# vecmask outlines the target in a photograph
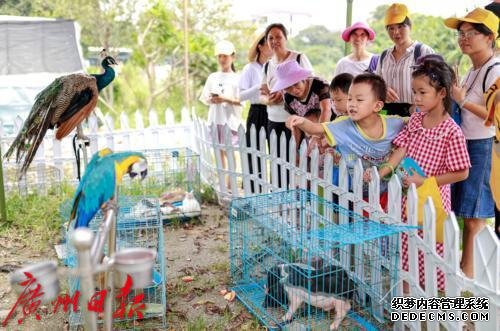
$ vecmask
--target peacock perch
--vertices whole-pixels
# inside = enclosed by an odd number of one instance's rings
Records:
[[[105,56],[101,64],[105,72],[101,74],[93,74],[77,73],[59,77],[37,95],[35,102],[22,128],[4,156],[8,159],[16,150],[16,163],[23,162],[20,172],[20,177],[25,174],[37,151],[48,129],[55,129],[55,138],[60,140],[70,134],[72,130],[87,118],[96,106],[99,92],[114,80],[115,73],[111,65],[117,64],[112,56]]]

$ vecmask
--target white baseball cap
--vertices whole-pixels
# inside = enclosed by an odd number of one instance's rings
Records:
[[[221,54],[226,55],[232,55],[234,52],[235,54],[235,49],[234,45],[230,42],[226,40],[220,40],[215,46],[215,54],[216,56]]]

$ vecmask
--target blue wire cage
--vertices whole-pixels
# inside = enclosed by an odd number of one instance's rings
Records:
[[[142,301],[145,305],[142,319],[138,322],[137,315],[127,318],[114,320],[113,328],[121,330],[132,329],[161,329],[166,328],[166,274],[164,242],[162,222],[160,218],[159,204],[158,200],[151,197],[137,196],[120,196],[118,201],[119,207],[116,226],[116,251],[126,248],[138,247],[154,249],[157,253],[153,273],[152,285],[148,288],[132,290],[128,299],[129,303],[136,294],[145,293]],[[77,264],[76,250],[71,243],[70,239],[73,231],[73,224],[69,225],[70,230],[66,232],[65,255],[63,262],[68,266],[74,268]],[[83,322],[80,309],[75,313],[71,311],[69,318],[70,328],[76,328],[84,323]],[[103,219],[100,211],[89,224],[89,228],[96,234]],[[70,297],[80,288],[79,279],[75,277],[69,277],[69,293]],[[148,216],[146,218],[142,212],[138,213],[135,208],[142,199],[148,202]],[[71,207],[71,201],[66,201],[61,208],[61,212],[68,220]],[[103,289],[103,274],[97,274],[95,278],[95,286]],[[121,288],[123,284],[115,284],[115,288]],[[118,307],[115,299],[113,311]],[[107,255],[107,244],[104,250]]]
[[[407,227],[381,224],[354,213],[304,190],[290,190],[232,200],[229,211],[230,231],[230,268],[233,287],[239,300],[269,329],[329,330],[333,328],[348,330],[358,329],[367,330],[387,329],[391,327],[389,315],[390,302],[398,276],[399,236]],[[335,221],[343,213],[349,221],[345,224],[339,224]]]
[[[182,207],[182,200],[186,193],[192,192],[195,199],[199,202],[201,198],[200,191],[201,187],[200,176],[200,160],[198,154],[188,148],[172,148],[170,149],[153,149],[141,151],[146,157],[148,164],[148,175],[143,181],[131,180],[126,175],[120,188],[120,194],[136,196],[139,195],[152,195],[160,199],[161,208],[160,213],[161,219],[168,222],[173,219],[186,220],[200,215],[200,210],[186,212]],[[144,206],[136,206],[136,208],[148,209]]]

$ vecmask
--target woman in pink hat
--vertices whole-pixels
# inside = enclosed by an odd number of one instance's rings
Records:
[[[350,43],[352,47],[352,53],[340,59],[336,66],[334,76],[344,73],[348,73],[354,76],[363,73],[367,71],[374,72],[378,57],[366,50],[367,45],[369,41],[373,41],[375,37],[375,33],[369,26],[362,22],[356,22],[342,32],[341,36],[344,41]]]
[[[320,119],[327,119],[325,121],[333,120],[332,115],[332,103],[329,91],[329,83],[320,78],[313,77],[311,71],[300,66],[295,60],[291,60],[278,65],[276,69],[276,82],[271,90],[271,94],[283,90],[284,108],[289,114],[308,118],[314,122],[319,122]],[[295,138],[298,147],[302,139],[301,132],[296,131]]]

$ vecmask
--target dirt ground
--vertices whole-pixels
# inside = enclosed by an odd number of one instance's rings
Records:
[[[202,205],[202,217],[191,221],[164,226],[164,233],[167,279],[167,330],[255,330],[260,328],[258,323],[237,300],[227,301],[220,292],[229,286],[229,245],[227,208],[216,205]],[[17,300],[17,295],[10,286],[8,280],[9,273],[24,264],[50,259],[57,259],[52,243],[48,243],[41,251],[34,251],[23,244],[13,236],[0,237],[0,321],[4,320]],[[67,317],[63,312],[53,315],[48,306],[42,306],[39,310],[40,320],[36,320],[34,316],[29,317],[18,326],[17,319],[22,316],[19,308],[17,315],[10,319],[6,330],[68,330]],[[189,283],[183,280],[185,276],[193,277]]]

